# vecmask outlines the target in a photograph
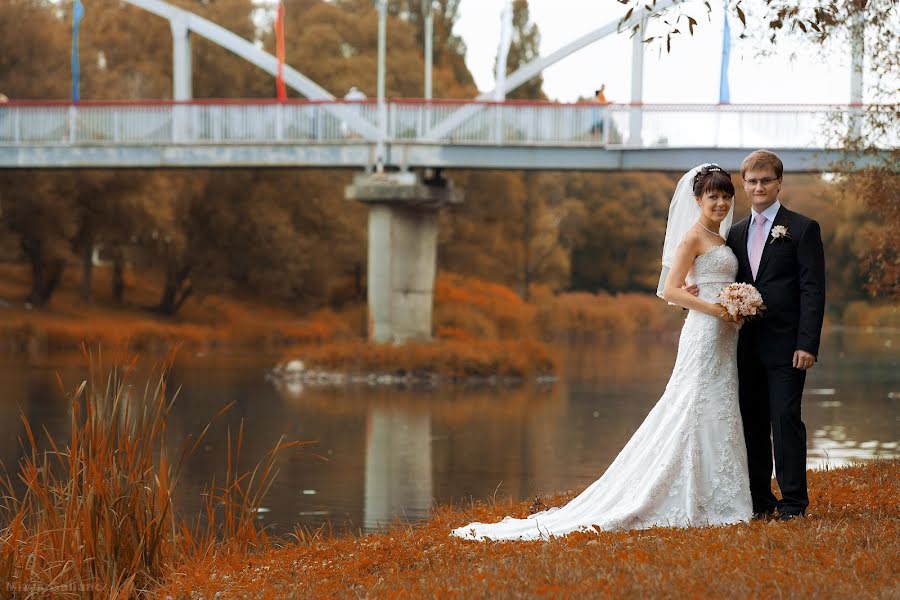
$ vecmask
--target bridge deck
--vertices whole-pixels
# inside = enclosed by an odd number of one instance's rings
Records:
[[[681,170],[711,159],[733,170],[748,151],[760,147],[778,150],[795,171],[825,170],[841,153],[828,149],[828,136],[858,128],[864,135],[862,113],[874,107],[755,105],[613,105],[518,102],[429,102],[400,100],[389,102],[384,139],[386,165],[400,167],[614,170],[624,169]],[[351,123],[363,121],[377,129],[377,106],[374,102],[308,101],[198,101],[187,103],[162,101],[145,103],[84,103],[74,106],[65,103],[17,102],[0,105],[0,168],[133,167],[268,167],[364,168],[373,164],[378,140],[355,131]],[[897,147],[897,140],[881,140],[882,148]]]

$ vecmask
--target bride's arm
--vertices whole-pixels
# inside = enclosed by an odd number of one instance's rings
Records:
[[[715,317],[720,317],[722,311],[721,306],[700,299],[681,287],[684,282],[693,262],[700,253],[701,247],[699,238],[692,230],[685,237],[681,244],[677,247],[675,257],[665,282],[663,294],[665,299],[669,302],[691,310],[696,310]]]

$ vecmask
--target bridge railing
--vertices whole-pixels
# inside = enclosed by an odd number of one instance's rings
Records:
[[[859,123],[861,135],[871,134],[862,115],[867,107],[840,105],[715,105],[679,104],[635,105],[561,104],[528,102],[480,103],[480,108],[473,110],[474,103],[438,102],[426,103],[400,100],[391,104],[391,134],[395,139],[428,140],[434,130],[441,132],[433,140],[451,144],[548,145],[601,145],[618,148],[635,147],[736,147],[821,148],[849,133],[854,122]],[[450,116],[465,108],[467,117],[451,127],[440,127],[444,123],[452,123]]]
[[[362,139],[361,135],[334,113],[342,111],[358,115],[371,124],[375,121],[376,106],[371,103],[290,102],[286,103],[242,101],[125,103],[81,103],[76,106],[50,102],[0,104],[0,144],[98,144],[131,145],[192,143],[232,144],[237,143],[308,142],[345,141],[349,139]],[[338,105],[339,111],[326,110],[326,105]]]
[[[612,148],[711,147],[825,148],[829,141],[857,126],[865,137],[865,122],[860,116],[867,107],[820,105],[629,105],[569,104],[507,101],[502,103],[486,102],[394,100],[388,103],[387,141],[472,145],[522,146],[604,146]],[[218,100],[189,102],[93,103],[16,102],[0,104],[0,145],[57,145],[272,144],[350,143],[372,141],[353,129],[341,116],[352,114],[373,125],[377,122],[377,105],[372,101],[357,102],[291,101],[287,102]],[[892,139],[878,138],[880,147],[897,147],[896,133]],[[465,108],[464,119],[457,118]]]

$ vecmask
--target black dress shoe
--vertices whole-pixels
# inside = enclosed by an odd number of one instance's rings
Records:
[[[805,515],[802,513],[779,513],[778,518],[779,521],[790,521],[796,519],[802,519]]]
[[[753,511],[751,519],[754,520],[758,520],[767,521],[772,519],[775,517],[774,510],[769,510],[767,511]]]

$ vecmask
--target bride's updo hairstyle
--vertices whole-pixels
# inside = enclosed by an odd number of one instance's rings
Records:
[[[706,165],[694,177],[692,190],[695,197],[700,198],[704,193],[715,191],[734,197],[735,193],[735,189],[730,176],[726,171],[717,165]]]

